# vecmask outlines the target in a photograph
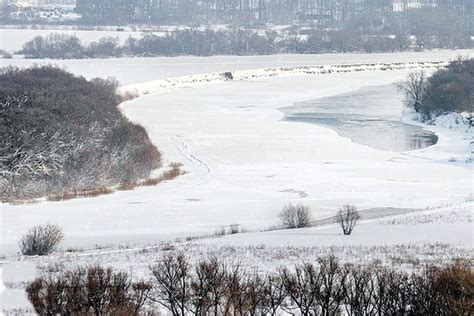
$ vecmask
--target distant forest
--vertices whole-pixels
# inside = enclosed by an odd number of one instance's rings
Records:
[[[236,26],[259,24],[291,25],[297,23],[305,23],[328,28],[348,28],[366,31],[372,31],[389,30],[393,32],[405,31],[410,33],[427,31],[423,28],[454,27],[465,30],[472,30],[473,10],[473,0],[307,0],[77,0],[77,12],[81,14],[84,21],[94,24],[111,24],[148,23],[166,25],[184,25],[229,24]]]
[[[23,54],[27,58],[79,59],[84,58],[139,57],[170,56],[190,55],[197,56],[228,55],[267,55],[283,53],[306,54],[337,53],[366,53],[389,52],[418,51],[437,48],[453,49],[458,48],[473,48],[474,41],[468,36],[457,34],[449,37],[420,35],[416,37],[410,37],[404,34],[388,35],[363,35],[357,32],[349,31],[309,31],[302,35],[296,30],[291,29],[284,32],[267,31],[262,34],[256,31],[239,29],[218,31],[192,29],[163,33],[145,33],[139,38],[129,37],[123,44],[115,37],[103,37],[99,41],[83,44],[79,38],[73,35],[55,33],[45,36],[38,36],[23,45],[23,49],[16,53]]]

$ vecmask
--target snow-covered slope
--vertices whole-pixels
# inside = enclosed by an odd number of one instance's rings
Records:
[[[371,71],[415,70],[432,70],[441,67],[446,66],[447,62],[422,62],[405,62],[383,63],[342,64],[336,65],[314,65],[287,67],[281,67],[258,69],[248,70],[232,71],[221,73],[212,73],[184,76],[162,79],[154,81],[124,86],[120,88],[119,92],[133,96],[147,95],[145,94],[167,92],[179,88],[195,87],[202,85],[227,81],[244,81],[269,78],[281,76],[319,75]]]

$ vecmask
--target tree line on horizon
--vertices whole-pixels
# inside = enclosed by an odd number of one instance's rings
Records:
[[[98,41],[85,44],[77,37],[73,35],[54,33],[44,36],[38,36],[23,45],[23,49],[17,52],[28,58],[76,59],[85,58],[178,56],[248,55],[299,54],[395,52],[416,51],[438,48],[450,49],[455,48],[474,48],[474,40],[459,33],[456,37],[443,38],[445,37],[419,36],[415,39],[403,34],[399,34],[391,36],[383,35],[366,35],[353,31],[314,31],[308,32],[303,36],[296,31],[291,29],[284,34],[274,31],[267,31],[263,34],[254,31],[241,29],[225,30],[206,30],[190,29],[158,34],[152,33],[144,33],[138,38],[130,37],[122,44],[117,37],[103,37]]]
[[[378,31],[382,29],[394,31],[399,31],[401,27],[406,31],[417,29],[421,26],[433,26],[443,25],[449,28],[454,23],[463,23],[464,29],[472,31],[473,9],[473,4],[471,0],[419,0],[415,1],[407,0],[206,0],[202,1],[194,0],[77,0],[77,12],[81,14],[84,22],[96,24],[110,23],[115,24],[139,23],[166,24],[174,25],[231,24],[239,26],[261,24],[272,24],[285,25],[297,23],[310,24],[325,28],[356,28],[366,32]],[[422,23],[432,23],[427,25]]]

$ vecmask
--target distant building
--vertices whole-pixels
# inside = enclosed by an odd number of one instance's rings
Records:
[[[31,4],[25,1],[16,1],[8,3],[8,6],[11,12],[22,12],[26,11],[31,10],[32,7]]]
[[[397,12],[401,12],[405,11],[409,9],[417,9],[431,7],[437,7],[438,5],[438,1],[428,0],[393,0],[393,10]]]
[[[76,4],[76,0],[24,0],[20,1],[8,0],[0,0],[0,6],[4,6],[13,4],[17,3],[21,3],[23,6],[36,7],[48,6],[61,5],[66,5],[75,6]]]

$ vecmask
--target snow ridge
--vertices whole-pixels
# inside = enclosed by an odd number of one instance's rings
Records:
[[[124,96],[131,97],[138,97],[143,95],[166,92],[181,88],[193,87],[205,85],[211,83],[216,83],[228,81],[242,81],[275,77],[280,76],[307,75],[320,75],[336,73],[345,73],[365,71],[383,71],[404,70],[411,69],[415,70],[424,69],[433,69],[447,66],[448,62],[442,61],[425,61],[421,62],[407,62],[385,63],[348,64],[326,65],[314,65],[290,67],[280,67],[260,69],[235,71],[220,73],[213,73],[183,76],[124,86],[119,89],[119,93]]]

